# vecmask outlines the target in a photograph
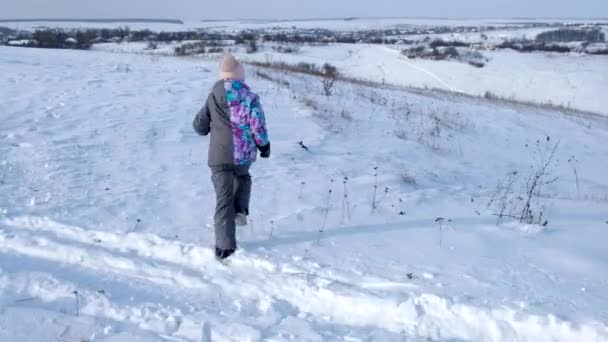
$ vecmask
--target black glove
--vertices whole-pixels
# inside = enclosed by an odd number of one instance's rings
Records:
[[[257,146],[260,152],[260,156],[263,158],[269,158],[270,156],[270,143],[266,144],[268,145],[261,146]]]

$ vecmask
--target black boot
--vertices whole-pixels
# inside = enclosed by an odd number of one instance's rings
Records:
[[[234,249],[221,249],[216,247],[215,250],[215,255],[218,260],[222,260],[227,258],[232,255],[235,251]]]

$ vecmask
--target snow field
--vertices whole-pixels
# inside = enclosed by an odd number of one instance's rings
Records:
[[[597,145],[608,137],[605,119],[578,117],[526,107],[511,107],[445,95],[415,93],[338,83],[331,98],[323,97],[320,79],[248,67],[249,83],[260,95],[267,114],[273,149],[272,159],[255,164],[251,224],[238,232],[241,249],[228,267],[213,261],[211,225],[214,197],[206,164],[207,140],[192,133],[191,121],[215,79],[216,61],[108,53],[0,48],[1,83],[0,166],[0,340],[15,340],[202,341],[311,341],[334,340],[354,341],[451,340],[492,341],[608,341],[607,262],[604,240],[607,188],[602,166],[608,164],[608,153]],[[496,226],[493,210],[485,205],[502,177],[515,169],[525,174],[532,163],[530,146],[547,136],[560,143],[559,160],[551,172],[561,180],[543,188],[539,205],[551,221],[547,228],[508,223]],[[576,156],[581,197],[578,193],[569,157]],[[441,231],[435,221],[438,216],[447,219]]]
[[[484,68],[477,68],[467,64],[455,61],[436,61],[416,59],[409,59],[400,53],[399,47],[391,47],[371,45],[344,45],[339,44],[319,47],[305,47],[295,54],[284,54],[273,52],[262,52],[252,55],[242,55],[243,59],[265,62],[269,60],[294,64],[305,62],[321,65],[327,62],[338,67],[338,71],[347,76],[397,85],[446,90],[459,93],[480,96],[490,93],[498,97],[539,104],[549,104],[607,115],[608,102],[600,95],[608,86],[608,63],[605,56],[567,55],[536,53],[521,53],[513,51],[479,51],[490,60]]]

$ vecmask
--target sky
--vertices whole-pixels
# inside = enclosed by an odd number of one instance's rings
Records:
[[[205,19],[290,19],[352,17],[452,17],[473,18],[486,17],[499,18],[522,17],[581,18],[608,18],[608,0],[433,0],[282,0],[99,0],[0,0],[0,19],[55,18],[166,18],[192,20]]]

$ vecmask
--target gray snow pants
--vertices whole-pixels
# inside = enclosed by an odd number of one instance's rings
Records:
[[[216,208],[214,217],[215,237],[215,247],[222,249],[236,249],[235,222],[235,217],[237,212],[242,212],[248,215],[249,211],[249,203],[251,191],[251,178],[249,172],[250,165],[242,166],[236,166],[226,165],[224,166],[211,166],[212,176],[212,182],[214,186],[216,194]]]

